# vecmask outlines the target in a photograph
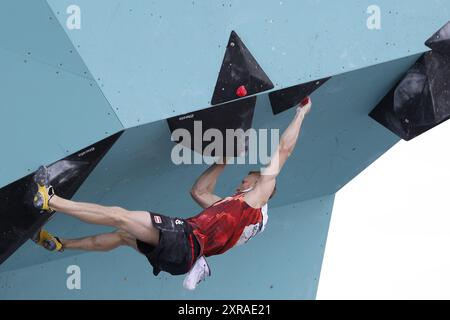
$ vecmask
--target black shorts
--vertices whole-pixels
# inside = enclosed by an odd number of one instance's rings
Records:
[[[158,245],[156,247],[136,239],[138,250],[147,257],[148,260],[153,267],[153,273],[156,277],[161,271],[165,271],[173,275],[179,275],[187,273],[195,262],[200,252],[200,247],[192,231],[192,227],[183,219],[169,217],[154,213],[149,212],[151,217],[153,226],[160,230],[160,236]]]

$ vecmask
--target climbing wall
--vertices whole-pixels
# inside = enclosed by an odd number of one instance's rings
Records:
[[[78,2],[82,17],[81,30],[67,28],[69,0],[10,1],[0,4],[0,35],[4,40],[0,45],[1,86],[0,103],[0,146],[5,150],[0,171],[0,198],[14,182],[23,188],[22,181],[42,164],[54,164],[81,154],[100,141],[113,140],[86,174],[71,191],[75,199],[187,217],[199,212],[187,191],[206,165],[175,165],[169,156],[175,143],[170,139],[171,130],[191,127],[190,119],[200,119],[217,128],[224,118],[229,123],[260,129],[285,129],[295,112],[293,104],[311,93],[315,107],[304,123],[298,145],[280,177],[275,198],[270,202],[269,225],[265,232],[247,245],[211,259],[213,276],[193,293],[184,291],[181,285],[183,278],[163,274],[154,278],[145,258],[126,248],[107,253],[65,252],[61,254],[49,253],[25,241],[28,234],[47,220],[37,216],[38,222],[17,237],[15,244],[22,245],[0,265],[0,298],[62,298],[66,299],[111,298],[167,299],[178,298],[230,298],[313,299],[316,293],[334,195],[344,185],[373,162],[401,138],[368,115],[401,80],[423,53],[429,50],[423,43],[448,20],[450,12],[437,1],[411,1],[406,5],[385,0],[378,1],[383,13],[383,29],[370,31],[366,25],[368,2],[352,0],[343,4],[333,1],[269,1],[263,5],[257,1],[187,1],[174,5],[164,2],[104,0]],[[105,227],[90,226],[56,213],[46,227],[62,237],[78,237],[111,230]],[[247,171],[258,166],[238,165],[228,167],[218,186],[218,194],[229,195]],[[81,289],[71,289],[68,281],[73,265],[81,271]],[[30,212],[22,211],[16,215],[4,205],[0,218],[10,222]],[[245,116],[233,111],[241,107]],[[62,168],[57,175],[64,176],[66,168]]]

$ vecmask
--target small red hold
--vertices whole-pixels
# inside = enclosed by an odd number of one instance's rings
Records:
[[[236,91],[236,95],[239,97],[243,97],[247,95],[247,90],[245,86],[243,85],[242,85],[238,87]]]
[[[310,99],[308,95],[307,97],[306,97],[302,100],[300,104],[302,107],[306,105],[310,102]]]

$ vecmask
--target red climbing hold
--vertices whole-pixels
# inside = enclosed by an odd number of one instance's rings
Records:
[[[310,102],[310,98],[308,96],[302,100],[300,104],[302,107],[306,105]]]
[[[247,90],[245,86],[243,85],[242,85],[238,87],[236,91],[236,95],[239,97],[243,97],[247,95]]]

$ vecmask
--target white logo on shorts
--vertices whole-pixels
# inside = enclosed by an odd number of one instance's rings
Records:
[[[175,222],[176,225],[182,225],[183,223],[184,222],[178,219],[176,219]]]
[[[162,223],[162,220],[160,216],[154,216],[154,218],[155,222],[159,224]]]

